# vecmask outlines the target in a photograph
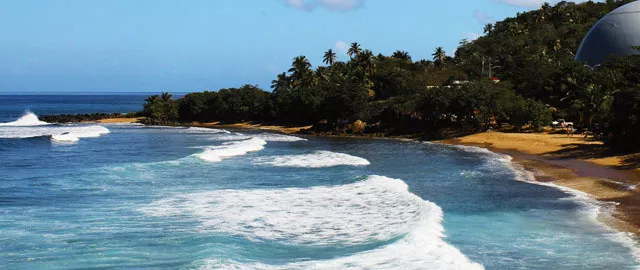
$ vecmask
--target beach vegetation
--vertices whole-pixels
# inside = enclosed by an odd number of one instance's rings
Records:
[[[419,133],[429,137],[437,137],[438,131],[444,129],[480,131],[508,126],[517,132],[529,127],[535,132],[550,124],[552,120],[561,118],[574,122],[577,128],[595,130],[614,145],[630,145],[629,141],[640,136],[640,81],[640,67],[638,57],[615,58],[597,68],[589,68],[574,60],[577,49],[589,29],[602,17],[614,9],[632,1],[587,2],[578,4],[563,1],[555,5],[544,5],[539,9],[523,13],[485,26],[484,35],[472,41],[462,40],[451,58],[441,46],[424,52],[430,59],[413,59],[408,52],[399,50],[390,55],[376,54],[357,42],[352,42],[347,52],[349,59],[345,62],[338,61],[337,54],[331,49],[319,55],[325,65],[314,68],[306,56],[295,56],[288,70],[277,75],[271,85],[271,92],[249,84],[238,88],[188,94],[176,102],[159,96],[148,97],[144,112],[148,117],[166,120],[211,122],[216,121],[274,121],[286,124],[316,124],[315,132],[349,132],[349,124],[359,120],[367,125],[363,131],[388,134]]]

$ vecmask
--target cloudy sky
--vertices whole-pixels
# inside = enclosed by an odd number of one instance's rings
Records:
[[[535,0],[324,0],[192,0],[188,1],[146,0],[65,0],[55,1],[21,0],[17,1],[0,1],[0,92],[145,92],[166,90],[174,92],[187,92],[255,84],[267,89],[276,74],[287,69],[293,57],[306,54],[315,66],[320,64],[323,52],[331,48],[337,51],[342,60],[348,59],[344,54],[348,43],[356,41],[377,53],[389,54],[399,49],[408,51],[414,59],[429,58],[435,47],[442,46],[452,55],[461,38],[473,39],[481,33],[483,25],[540,6],[543,1]]]

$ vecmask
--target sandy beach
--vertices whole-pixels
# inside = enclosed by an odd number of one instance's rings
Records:
[[[612,219],[605,216],[601,217],[603,221],[621,230],[637,233],[640,228],[640,194],[635,188],[640,182],[639,158],[637,154],[624,155],[611,153],[601,142],[580,136],[570,136],[559,134],[535,133],[519,133],[485,132],[464,137],[439,141],[442,143],[484,147],[492,151],[509,155],[513,157],[515,161],[534,173],[538,181],[549,182],[586,193],[598,200],[609,202],[613,202],[617,205]]]
[[[108,118],[95,121],[97,123],[136,123],[140,120],[144,118],[142,117],[138,117],[134,118]]]

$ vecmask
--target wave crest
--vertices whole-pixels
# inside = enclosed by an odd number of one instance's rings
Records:
[[[102,126],[86,126],[82,127],[72,127],[68,128],[66,132],[59,134],[51,134],[51,140],[59,142],[77,142],[81,138],[91,138],[100,137],[101,135],[110,133],[110,130]]]
[[[288,155],[257,158],[255,162],[262,165],[269,165],[277,167],[290,167],[313,168],[322,168],[340,166],[365,166],[370,165],[370,162],[366,159],[346,154],[327,151],[317,151],[309,154],[297,155]]]
[[[223,141],[236,140],[240,140],[254,138],[258,138],[268,142],[290,142],[307,141],[307,139],[302,138],[294,136],[281,134],[272,133],[268,133],[250,134],[248,135],[240,133],[232,133],[228,134],[223,134],[215,136],[210,138],[210,140]]]
[[[366,180],[347,185],[304,188],[293,188],[265,190],[223,190],[181,195],[157,201],[139,210],[150,216],[165,216],[183,218],[188,215],[200,222],[200,231],[204,233],[220,233],[239,236],[255,242],[274,241],[289,245],[320,246],[343,245],[354,246],[386,241],[393,241],[381,247],[334,259],[299,262],[277,266],[255,263],[225,262],[214,260],[204,262],[204,267],[215,269],[365,269],[375,268],[396,269],[483,269],[480,265],[469,261],[459,250],[443,241],[442,210],[435,204],[424,200],[409,192],[408,187],[403,181],[380,176],[370,176]]]
[[[194,155],[197,157],[205,161],[210,162],[219,162],[226,158],[237,156],[245,155],[249,152],[253,152],[263,150],[267,142],[259,138],[252,138],[247,140],[239,141],[227,142],[219,146],[211,146],[207,147],[201,152]]]
[[[0,126],[11,127],[18,127],[35,126],[50,125],[50,123],[44,122],[39,120],[38,116],[31,112],[26,112],[23,116],[16,120],[12,122],[2,123],[0,123]]]

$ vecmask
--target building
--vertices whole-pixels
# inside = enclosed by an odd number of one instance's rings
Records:
[[[636,1],[625,5],[609,13],[596,23],[583,40],[575,57],[576,61],[583,62],[592,67],[598,66],[609,59],[610,55],[627,56],[635,54],[640,54],[640,1]]]

